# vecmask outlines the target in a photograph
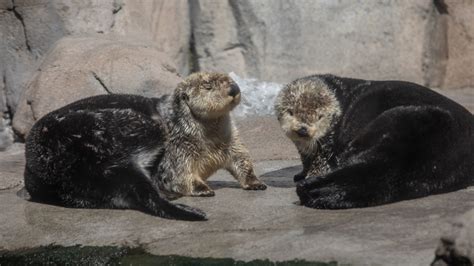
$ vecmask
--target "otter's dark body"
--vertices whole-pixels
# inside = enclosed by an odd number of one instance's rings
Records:
[[[455,102],[427,88],[413,83],[398,81],[370,81],[336,77],[331,75],[321,75],[303,78],[309,80],[322,80],[335,94],[341,109],[341,115],[332,122],[329,132],[319,140],[320,148],[311,160],[323,160],[329,163],[330,171],[323,175],[310,177],[298,183],[297,192],[302,203],[308,207],[337,209],[342,208],[364,207],[388,203],[458,190],[474,184],[474,119],[471,113]]]
[[[80,100],[50,113],[39,120],[32,128],[26,141],[26,149],[25,186],[33,200],[77,208],[131,208],[162,217],[189,220],[202,220],[206,217],[201,211],[183,205],[173,204],[161,197],[157,186],[151,178],[160,163],[164,152],[165,142],[168,138],[165,120],[158,111],[161,100],[130,95],[101,95]]]

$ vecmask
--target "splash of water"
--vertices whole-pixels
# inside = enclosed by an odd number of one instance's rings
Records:
[[[242,78],[233,72],[228,75],[237,83],[241,90],[241,96],[242,94],[241,102],[237,108],[233,111],[234,117],[247,117],[251,116],[274,115],[274,102],[280,90],[282,89],[283,85],[278,83],[260,81],[253,78]]]

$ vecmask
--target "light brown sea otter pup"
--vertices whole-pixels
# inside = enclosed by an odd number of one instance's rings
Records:
[[[196,196],[215,196],[214,191],[206,184],[206,180],[219,169],[226,168],[236,179],[245,190],[266,190],[266,185],[257,179],[254,173],[252,164],[247,150],[240,141],[237,130],[231,120],[230,111],[240,103],[240,90],[236,83],[227,75],[215,73],[196,73],[189,76],[186,80],[179,84],[172,97],[166,100],[161,109],[168,121],[169,131],[169,140],[166,146],[166,152],[158,170],[155,175],[158,179],[161,190],[174,194]]]

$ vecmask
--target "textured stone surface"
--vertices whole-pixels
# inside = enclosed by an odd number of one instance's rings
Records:
[[[92,0],[78,1],[19,0],[9,1],[3,0],[4,4],[0,6],[0,39],[3,44],[0,48],[0,58],[3,68],[1,72],[6,78],[6,92],[8,96],[8,105],[15,110],[21,94],[27,83],[38,66],[40,61],[56,41],[63,36],[71,34],[78,34],[102,32],[108,29],[112,21],[112,8],[113,0],[96,1]]]
[[[474,87],[474,1],[470,0],[459,1],[453,0],[445,0],[448,7],[446,16],[447,24],[447,43],[448,57],[443,87],[448,88],[457,88]]]
[[[277,119],[273,116],[257,116],[253,117],[235,119],[236,123],[242,142],[249,150],[251,156],[254,161],[271,160],[283,160],[298,159],[300,158],[295,146],[286,136],[283,132]]]
[[[195,43],[201,69],[233,71],[240,75],[254,76],[261,79],[285,82],[305,75],[317,73],[331,73],[369,79],[401,79],[425,84],[424,70],[425,42],[429,43],[431,20],[436,19],[435,8],[431,0],[415,1],[288,1],[260,1],[256,0],[234,1],[200,0],[192,3]]]
[[[177,1],[94,0],[60,0],[56,1],[42,0],[0,0],[0,77],[4,77],[7,83],[5,89],[8,96],[8,105],[15,111],[20,95],[40,62],[56,41],[65,36],[74,35],[107,34],[116,34],[129,37],[134,39],[154,42],[160,51],[168,53],[172,59],[182,70],[187,69],[187,59],[189,39],[189,23],[187,1],[183,0]]]
[[[453,223],[449,232],[442,236],[436,251],[436,257],[434,265],[438,266],[445,265],[468,265],[474,263],[474,208],[457,219],[457,221]],[[462,262],[466,264],[461,264]]]
[[[15,188],[21,187],[24,183],[23,179],[24,157],[24,145],[22,144],[16,143],[9,147],[6,151],[0,152],[0,191]]]
[[[15,113],[20,97],[40,63],[56,41],[65,36],[79,36],[95,34],[117,35],[138,41],[152,42],[158,50],[167,54],[176,66],[179,73],[184,75],[197,70],[233,71],[242,76],[258,78],[264,80],[284,82],[309,74],[328,72],[354,77],[380,79],[403,79],[446,89],[472,88],[474,83],[472,73],[474,58],[474,5],[474,1],[436,0],[407,1],[384,0],[368,1],[252,0],[234,1],[204,0],[149,1],[145,0],[0,0],[0,100],[0,111],[11,115]]]
[[[68,37],[59,41],[51,52],[46,58],[23,94],[13,121],[13,127],[20,136],[24,136],[29,130],[35,121],[49,112],[81,98],[95,95],[111,93],[132,93],[147,96],[157,96],[171,92],[181,80],[169,58],[149,44],[132,40],[85,37]]]
[[[151,1],[143,0],[124,0],[117,3],[115,21],[112,32],[132,38],[149,40],[155,44],[159,50],[166,53],[177,66],[179,73],[185,75],[189,73],[189,53],[190,29],[191,31],[188,4],[188,0],[175,0],[171,1],[163,0],[155,0]]]
[[[211,198],[181,198],[179,202],[202,208],[209,216],[209,222],[186,222],[161,219],[131,210],[102,210],[70,209],[27,201],[16,195],[19,185],[14,189],[0,190],[0,250],[52,244],[63,245],[98,245],[141,246],[153,254],[167,255],[172,254],[200,257],[230,257],[246,261],[258,258],[268,258],[275,261],[298,258],[314,261],[336,261],[353,265],[427,265],[434,259],[434,251],[441,232],[448,230],[452,219],[474,207],[474,188],[371,208],[344,210],[315,210],[296,205],[297,198],[291,176],[301,169],[298,161],[263,161],[256,163],[256,172],[270,187],[265,191],[243,191],[227,173],[219,172],[209,180],[210,186],[216,190],[216,196]],[[21,180],[22,176],[23,155],[15,153],[1,159],[11,162],[20,162],[13,171],[4,164],[0,164],[0,176],[11,172],[11,178]]]
[[[5,119],[0,117],[0,151],[3,151],[7,149],[13,142],[14,138],[12,129],[10,125],[11,124],[11,120],[9,118]]]

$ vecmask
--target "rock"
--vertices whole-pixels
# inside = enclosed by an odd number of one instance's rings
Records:
[[[446,41],[449,48],[448,56],[449,58],[446,63],[446,69],[443,87],[452,89],[461,88],[474,87],[474,5],[474,1],[464,1],[446,0],[447,12],[445,15],[447,20],[447,28]]]
[[[181,80],[169,58],[164,54],[158,51],[153,45],[127,39],[98,37],[67,37],[60,40],[48,55],[36,73],[23,94],[13,121],[13,127],[16,133],[21,137],[25,136],[35,121],[49,112],[67,104],[82,98],[95,95],[111,93],[130,93],[148,96],[156,96],[171,92]]]
[[[13,111],[15,111],[20,95],[45,54],[49,51],[55,42],[64,36],[75,35],[106,34],[117,34],[156,43],[159,50],[170,54],[170,56],[185,73],[187,68],[189,39],[189,18],[186,0],[169,1],[99,0],[68,1],[62,0],[55,1],[43,0],[0,0],[0,63],[0,76],[7,80],[6,89],[9,95],[8,104]]]
[[[0,117],[0,151],[4,151],[5,150],[12,144],[14,139],[12,130],[10,124],[11,121],[7,115],[6,119],[5,117]]]
[[[273,116],[267,116],[254,116],[243,118],[238,118],[234,119],[235,123],[238,128],[241,140],[248,149],[253,162],[268,160],[289,160],[294,159],[299,160],[300,157],[294,145],[283,132],[277,119]]]
[[[4,151],[0,152],[0,191],[6,190],[14,188],[18,188],[24,184],[24,180],[23,175],[25,162],[24,149],[24,144],[16,143]]]
[[[336,74],[371,79],[403,79],[438,88],[454,89],[474,87],[474,77],[471,72],[474,67],[474,25],[473,21],[474,5],[469,1],[438,0],[402,1],[379,0],[374,2],[360,1],[312,1],[282,0],[268,1],[254,0],[232,1],[198,0],[193,1],[181,0],[172,1],[98,0],[71,1],[67,0],[0,0],[0,79],[1,95],[5,100],[0,102],[0,110],[9,109],[9,113],[15,113],[20,97],[41,62],[56,41],[66,36],[87,36],[92,34],[117,35],[156,45],[156,49],[167,54],[175,64],[179,73],[185,75],[198,70],[234,71],[241,76],[285,83],[296,78],[310,74],[330,72]]]
[[[26,81],[32,74],[37,66],[35,62],[35,57],[31,52],[31,47],[26,39],[26,35],[22,18],[19,12],[13,8],[12,2],[3,0],[0,4],[0,90],[0,98],[4,98],[0,102],[0,111],[5,112],[7,108],[15,109],[21,93]]]
[[[436,257],[432,264],[433,266],[450,265],[472,265],[474,262],[474,208],[466,213],[453,224],[450,232],[441,237],[441,239],[435,253]]]
[[[428,27],[434,13],[435,8],[431,0],[415,1],[336,1],[267,1],[251,0],[226,2],[209,0],[191,1],[192,17],[196,49],[200,68],[228,72],[233,71],[240,75],[255,77],[260,79],[287,82],[295,78],[316,73],[331,73],[368,79],[401,79],[425,84],[423,63],[426,38],[430,38]]]
[[[104,32],[108,30],[113,22],[113,0],[96,1],[88,0],[75,2],[71,1],[25,0],[8,1],[4,0],[0,7],[0,25],[5,26],[0,28],[0,35],[3,43],[0,47],[0,60],[4,63],[0,72],[6,81],[7,105],[14,111],[24,88],[38,66],[42,58],[56,41],[65,35]]]
[[[143,39],[148,40],[156,44],[158,50],[166,53],[176,65],[180,74],[186,75],[190,72],[189,59],[190,54],[189,47],[191,29],[190,24],[188,2],[187,0],[175,0],[171,1],[163,0],[145,1],[125,0],[116,6],[115,22],[111,32],[132,38]]]

